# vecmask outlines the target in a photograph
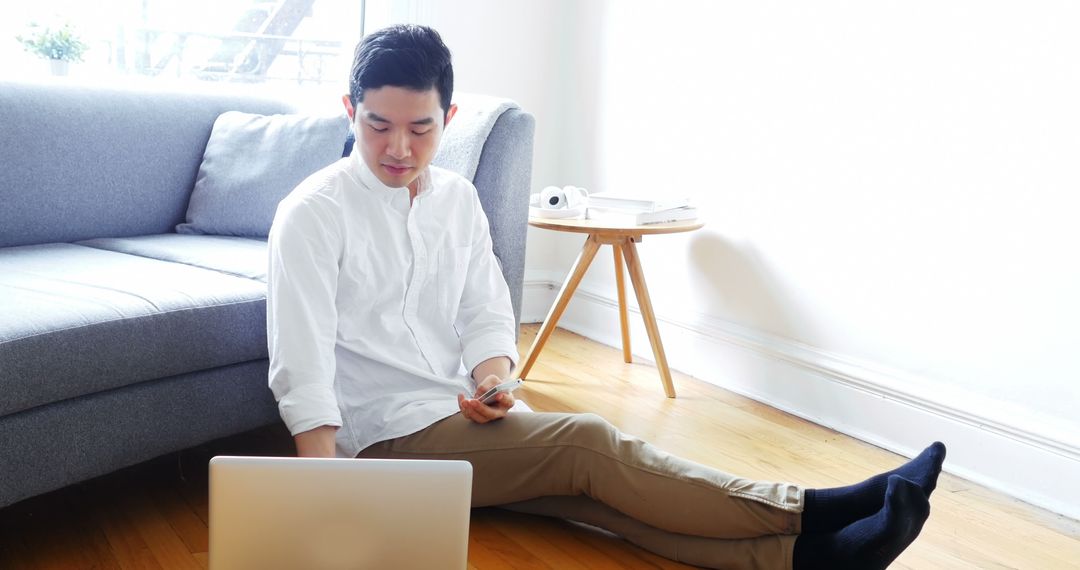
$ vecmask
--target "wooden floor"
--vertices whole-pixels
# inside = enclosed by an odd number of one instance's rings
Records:
[[[558,329],[550,339],[520,397],[537,411],[587,411],[599,413],[623,429],[681,456],[749,477],[791,481],[812,487],[848,484],[896,466],[903,458],[677,373],[674,377],[679,399],[664,399],[658,375],[649,363],[623,364],[620,352]],[[292,452],[291,439],[281,426],[224,439],[157,459],[0,510],[0,569],[101,568],[199,569],[207,566],[207,461],[216,454],[286,455]],[[932,515],[919,539],[892,568],[931,569],[1014,569],[1047,570],[1080,568],[1080,525],[946,474],[932,500]],[[565,522],[483,508],[473,513],[469,549],[470,568],[482,570],[513,568],[687,568],[652,555],[607,534]],[[524,353],[538,329],[527,325],[519,346]]]

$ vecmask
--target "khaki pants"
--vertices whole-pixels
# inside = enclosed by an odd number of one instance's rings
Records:
[[[661,556],[700,566],[730,569],[791,569],[795,537],[800,531],[803,489],[791,484],[745,480],[669,454],[622,432],[595,414],[511,413],[504,419],[481,426],[457,414],[410,435],[374,444],[357,455],[362,458],[453,459],[469,461],[473,467],[472,506],[500,506],[513,510],[573,520],[603,528]]]

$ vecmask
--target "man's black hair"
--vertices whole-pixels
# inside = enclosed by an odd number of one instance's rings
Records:
[[[406,88],[417,91],[437,90],[444,115],[449,111],[453,89],[453,72],[450,52],[437,32],[429,27],[409,24],[393,26],[379,30],[367,36],[357,45],[350,80],[350,100],[354,106],[364,100],[364,90],[388,86]]]

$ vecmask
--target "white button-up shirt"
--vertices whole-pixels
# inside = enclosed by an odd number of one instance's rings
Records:
[[[431,166],[420,176],[420,190],[410,207],[409,189],[384,186],[356,152],[308,178],[279,204],[269,237],[267,319],[270,362],[269,382],[284,422],[293,435],[324,425],[340,426],[336,440],[338,456],[352,457],[373,443],[413,433],[459,411],[456,394],[476,391],[469,373],[482,361],[503,355],[517,361],[513,313],[508,288],[493,252],[487,219],[473,185],[458,174]]]

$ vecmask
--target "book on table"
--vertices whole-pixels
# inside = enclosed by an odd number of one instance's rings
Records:
[[[587,218],[595,221],[633,225],[640,225],[692,220],[697,218],[697,208],[692,206],[672,208],[656,211],[649,211],[633,212],[620,209],[598,207],[590,206],[587,210]]]
[[[692,206],[688,197],[658,197],[643,195],[633,195],[615,192],[599,192],[588,195],[588,206],[593,207],[624,210],[628,212],[654,212]]]

